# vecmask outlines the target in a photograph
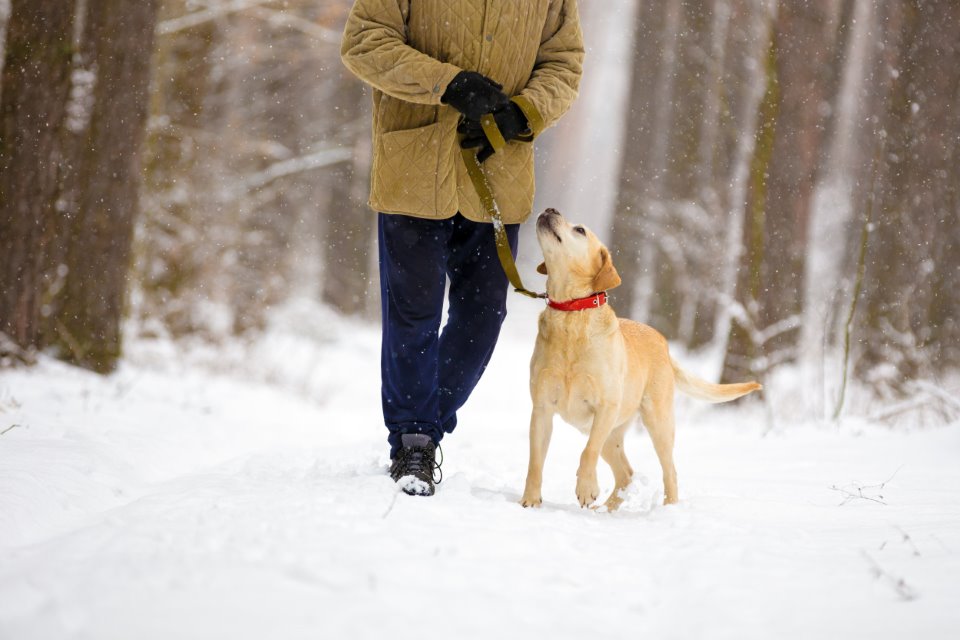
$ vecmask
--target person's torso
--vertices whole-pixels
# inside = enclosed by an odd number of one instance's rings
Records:
[[[431,57],[465,69],[479,72],[503,85],[509,96],[526,86],[534,66],[551,0],[408,0],[407,35],[408,44]]]

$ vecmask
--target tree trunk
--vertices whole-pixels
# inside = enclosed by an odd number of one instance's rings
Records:
[[[227,244],[217,230],[234,224],[215,200],[217,191],[208,188],[223,179],[215,173],[227,137],[205,132],[204,127],[209,118],[207,102],[211,84],[212,52],[220,37],[214,20],[181,31],[157,36],[152,73],[149,128],[144,145],[144,184],[141,197],[142,214],[135,242],[135,279],[142,293],[135,312],[138,321],[148,319],[163,326],[175,337],[203,330],[197,311],[198,284],[203,281],[211,284],[203,299],[210,301],[223,290],[216,271],[218,257]],[[159,13],[160,24],[188,14],[188,0],[164,0]]]
[[[673,97],[665,129],[657,134],[662,139],[666,162],[659,197],[660,206],[655,211],[660,214],[646,222],[654,230],[653,289],[657,294],[651,298],[648,321],[669,339],[675,339],[687,345],[693,344],[698,294],[696,284],[709,276],[707,244],[712,234],[703,200],[700,140],[704,129],[707,78],[710,72],[703,52],[710,47],[710,33],[713,26],[713,9],[700,2],[682,0],[678,12],[673,60],[664,59],[664,71],[672,76],[673,89],[667,94]]]
[[[867,87],[885,97],[888,93],[887,82],[870,82],[870,47],[877,39],[874,34],[883,27],[877,23],[872,0],[842,0],[839,40],[832,64],[831,113],[822,150],[823,178],[817,186],[810,228],[810,247],[807,255],[804,322],[802,331],[801,350],[810,360],[826,359],[825,346],[835,343],[837,336],[839,302],[849,295],[856,269],[849,264],[850,242],[859,240],[861,223],[853,207],[859,195],[854,193],[856,184],[869,184],[872,180],[870,168],[875,151],[874,138],[862,125],[872,113],[864,97]],[[896,34],[887,33],[881,40],[893,44],[887,37],[895,40]],[[823,287],[822,282],[836,281],[836,287]]]
[[[695,349],[706,345],[714,340],[719,308],[718,292],[722,287],[721,271],[716,268],[723,260],[725,244],[721,230],[728,228],[730,215],[722,206],[721,196],[727,183],[717,169],[721,150],[721,126],[724,114],[723,93],[724,72],[727,66],[732,8],[727,0],[718,0],[714,5],[709,28],[709,38],[703,43],[703,52],[710,52],[704,57],[703,82],[703,105],[700,117],[702,122],[697,148],[697,169],[692,181],[696,186],[696,194],[704,215],[705,222],[709,223],[709,231],[701,234],[699,246],[695,250],[698,268],[694,278],[694,295],[687,303],[686,312],[681,316],[680,335],[689,334],[688,348]],[[697,250],[701,245],[706,251]]]
[[[757,145],[763,137],[756,134],[761,130],[761,109],[768,86],[767,63],[774,11],[773,4],[770,0],[758,4],[747,0],[732,0],[729,6],[731,11],[728,50],[729,63],[724,71],[722,101],[727,107],[722,115],[717,165],[718,205],[720,214],[717,283],[718,310],[714,323],[715,340],[729,341],[733,316],[738,309],[735,303],[741,259],[745,251],[743,237],[752,167]]]
[[[761,136],[771,135],[769,149],[758,143],[744,233],[745,247],[737,298],[744,312],[734,320],[747,326],[732,327],[722,379],[728,381],[751,375],[762,378],[770,369],[795,358],[803,303],[803,281],[808,224],[821,152],[826,84],[823,70],[831,60],[831,0],[817,0],[804,3],[783,3],[778,10],[771,49],[771,71],[766,102],[769,111],[761,125]]]
[[[876,197],[877,220],[869,241],[864,286],[864,311],[855,337],[861,346],[855,372],[862,380],[872,383],[877,391],[902,394],[909,391],[909,382],[960,366],[960,296],[960,187],[956,178],[960,173],[960,113],[956,107],[960,94],[960,5],[951,0],[902,0],[902,40],[896,62],[894,86],[884,119],[887,142]]]
[[[370,276],[370,251],[372,246],[375,217],[365,206],[371,155],[369,136],[365,126],[368,119],[368,98],[365,94],[361,83],[348,75],[343,68],[339,73],[338,89],[333,96],[333,109],[341,118],[340,128],[348,132],[353,139],[354,151],[353,158],[334,166],[326,177],[330,185],[325,227],[322,237],[323,251],[322,301],[345,314],[358,314],[370,309],[366,303]]]
[[[31,349],[39,346],[41,309],[48,248],[55,230],[61,161],[61,136],[70,88],[70,75],[75,8],[72,2],[40,2],[21,0],[14,4],[8,26],[0,118],[0,291],[0,333],[6,333],[20,348]]]
[[[130,265],[133,232],[140,182],[140,150],[146,123],[151,56],[159,0],[143,0],[133,4],[119,0],[90,0],[87,5],[80,55],[81,65],[91,73],[89,112],[78,124],[78,146],[71,160],[75,169],[69,180],[68,199],[75,204],[75,214],[70,225],[65,260],[67,276],[55,310],[55,341],[64,360],[103,373],[114,369],[121,350],[121,326]]]
[[[755,376],[760,366],[762,343],[757,326],[758,322],[758,301],[762,295],[763,277],[762,265],[764,252],[765,212],[768,176],[773,155],[777,108],[780,97],[774,62],[774,47],[771,42],[766,65],[767,75],[766,89],[758,114],[756,140],[748,178],[746,209],[744,213],[736,289],[737,312],[733,314],[721,379],[725,382],[740,381]]]
[[[633,73],[627,106],[628,113],[621,167],[617,206],[613,222],[611,250],[625,285],[617,291],[615,305],[621,315],[647,319],[653,290],[652,281],[654,234],[650,228],[650,219],[656,215],[661,205],[662,189],[667,167],[667,150],[681,5],[679,0],[668,0],[664,2],[642,3],[636,17]]]

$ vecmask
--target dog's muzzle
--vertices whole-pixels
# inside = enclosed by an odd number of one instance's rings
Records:
[[[537,229],[539,230],[548,231],[555,237],[558,242],[563,242],[555,227],[555,223],[558,218],[562,218],[561,214],[552,208],[548,208],[538,216],[537,223]]]

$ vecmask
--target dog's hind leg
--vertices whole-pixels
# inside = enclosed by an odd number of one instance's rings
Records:
[[[521,499],[522,507],[537,507],[541,505],[542,472],[553,429],[553,414],[542,407],[535,407],[531,415],[530,434],[530,453],[528,471],[524,493]]]
[[[633,471],[626,457],[623,442],[626,431],[630,423],[628,422],[615,428],[608,437],[601,452],[603,458],[611,468],[614,475],[615,483],[614,489],[604,505],[608,511],[615,511],[623,501],[619,495],[620,491],[628,487],[632,479]]]
[[[664,493],[664,504],[672,504],[678,502],[678,495],[677,476],[673,458],[673,452],[675,432],[675,425],[673,407],[673,384],[664,384],[655,387],[651,395],[644,397],[641,407],[641,417],[652,441],[663,471]]]

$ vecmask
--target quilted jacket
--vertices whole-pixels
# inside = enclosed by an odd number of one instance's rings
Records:
[[[533,134],[555,123],[570,107],[577,94],[584,52],[576,0],[356,0],[346,24],[341,50],[343,62],[353,73],[373,87],[373,159],[369,205],[377,211],[427,218],[449,218],[458,212],[475,221],[490,221],[466,172],[455,132],[460,113],[439,101],[450,81],[462,70],[476,71],[501,84],[507,96],[520,96],[538,111],[543,124]],[[506,223],[520,223],[531,214],[534,194],[533,148],[529,142],[513,141],[482,164]]]

